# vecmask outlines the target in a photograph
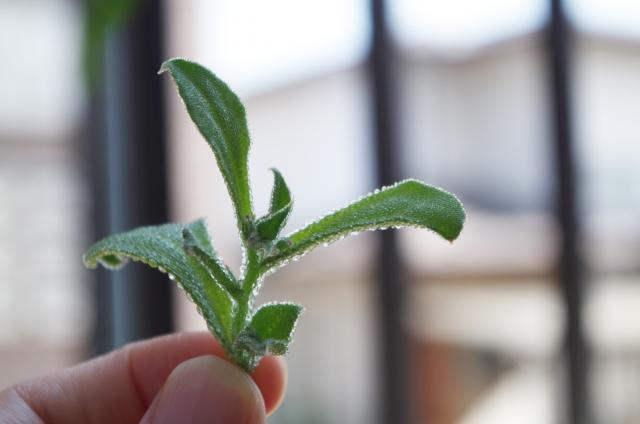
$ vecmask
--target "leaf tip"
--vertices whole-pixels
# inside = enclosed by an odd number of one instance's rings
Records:
[[[96,269],[97,267],[97,262],[94,257],[89,256],[87,252],[86,254],[84,254],[82,258],[85,266],[90,269]]]
[[[267,169],[275,174],[274,176],[278,176],[282,177],[282,175],[280,171],[276,168],[275,167],[271,167]]]
[[[171,72],[170,65],[170,64],[173,60],[174,59],[170,59],[164,62],[163,62],[158,72],[158,76],[166,71],[167,71]]]
[[[169,71],[171,75],[173,70],[172,65],[177,62],[191,62],[188,60],[183,58],[177,57],[164,61],[166,62],[163,62],[157,74],[161,74],[165,72],[165,71]]]

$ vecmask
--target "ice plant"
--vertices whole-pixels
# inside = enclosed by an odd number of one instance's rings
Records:
[[[260,217],[254,216],[248,170],[248,157],[250,142],[244,107],[238,97],[208,69],[194,62],[183,59],[172,59],[163,64],[160,71],[170,73],[193,121],[214,152],[232,201],[243,250],[243,263],[239,279],[218,257],[203,219],[186,224],[172,224],[144,227],[106,238],[92,246],[84,256],[85,265],[94,269],[98,262],[109,268],[118,268],[126,263],[127,258],[144,262],[168,274],[197,306],[209,329],[219,342],[228,358],[246,371],[251,372],[263,356],[268,354],[283,355],[287,353],[297,321],[303,311],[302,306],[291,303],[273,303],[255,307],[254,302],[263,279],[279,267],[304,255],[316,247],[362,231],[388,228],[417,227],[429,229],[451,242],[459,236],[465,220],[465,213],[459,201],[451,194],[415,180],[407,180],[371,193],[314,221],[286,236],[280,235],[293,208],[293,198],[281,173],[273,168],[274,181],[268,213]]]

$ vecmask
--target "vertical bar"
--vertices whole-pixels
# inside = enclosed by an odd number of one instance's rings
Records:
[[[409,419],[409,409],[407,379],[407,343],[401,320],[401,313],[403,290],[401,263],[397,248],[396,230],[390,229],[380,232],[379,271],[379,282],[380,308],[382,324],[381,350],[382,356],[382,412],[383,422],[389,424],[406,424]],[[374,109],[378,180],[379,187],[390,185],[398,181],[397,137],[398,133],[394,113],[394,89],[392,75],[391,51],[386,24],[384,0],[371,0],[373,38],[369,64],[370,68]]]
[[[109,235],[109,216],[106,196],[100,194],[106,193],[108,188],[107,182],[106,163],[102,159],[106,154],[104,111],[104,102],[102,90],[96,89],[91,93],[89,109],[89,130],[87,136],[90,142],[83,147],[87,166],[87,174],[91,182],[92,200],[92,210],[91,217],[93,233],[93,237],[97,240]],[[93,275],[95,283],[93,293],[95,309],[95,317],[90,352],[90,356],[97,356],[111,350],[113,346],[111,288],[111,277],[108,270],[100,266]]]
[[[569,54],[568,25],[561,0],[551,0],[551,19],[548,38],[548,51],[550,62],[555,144],[556,152],[558,193],[557,210],[562,232],[562,242],[559,275],[564,294],[568,320],[567,324],[566,347],[568,355],[569,411],[569,422],[573,424],[586,424],[590,422],[588,403],[588,354],[581,323],[584,281],[584,269],[580,259],[578,250],[579,234],[578,216],[576,206],[576,189],[570,103],[569,68]]]
[[[162,84],[157,72],[162,62],[163,18],[160,0],[142,0],[135,14],[128,23],[109,30],[105,42],[102,87],[93,95],[92,132],[92,162],[94,186],[95,233],[96,239],[143,225],[161,224],[168,220],[165,146],[166,142],[164,108]],[[139,263],[131,263],[122,270],[106,274],[102,271],[98,276],[98,283],[107,287],[97,287],[98,316],[93,351],[97,354],[119,347],[132,341],[170,332],[172,328],[171,282],[162,273]]]
[[[132,167],[134,159],[134,141],[132,127],[134,119],[132,109],[130,67],[129,57],[130,53],[127,29],[108,30],[105,42],[105,65],[104,69],[105,103],[105,166],[107,183],[106,188],[106,199],[108,223],[107,227],[110,234],[122,232],[133,228],[133,222],[136,210],[133,201]],[[111,349],[121,347],[133,338],[129,333],[136,331],[135,308],[129,293],[138,282],[137,273],[141,267],[137,264],[110,274],[111,336]]]
[[[134,149],[132,167],[130,171],[133,197],[131,201],[134,211],[131,227],[162,224],[169,220],[168,211],[166,152],[166,124],[163,79],[156,74],[165,58],[163,50],[164,30],[163,0],[141,0],[140,9],[133,19],[129,30],[130,44],[131,101],[134,120],[132,127]],[[145,265],[138,264],[137,279],[129,292],[129,298],[132,302],[131,309],[136,311],[134,331],[130,331],[125,343],[162,334],[170,333],[173,329],[172,290],[173,284],[166,275]]]

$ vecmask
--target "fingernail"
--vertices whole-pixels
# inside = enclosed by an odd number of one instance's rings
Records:
[[[182,363],[172,372],[161,391],[156,397],[140,424],[167,424],[183,423],[187,424],[216,423],[264,424],[266,420],[264,403],[258,388],[246,373],[222,359],[214,356],[203,356]]]

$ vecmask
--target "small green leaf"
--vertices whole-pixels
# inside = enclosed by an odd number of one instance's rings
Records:
[[[275,168],[271,168],[271,170],[274,174],[274,183],[271,196],[269,211],[272,214],[284,208],[289,205],[292,201],[292,197],[289,189],[281,173]]]
[[[228,351],[237,333],[233,319],[235,306],[227,291],[217,284],[207,268],[202,265],[199,260],[187,254],[183,248],[183,224],[167,224],[159,226],[143,227],[127,232],[105,238],[92,246],[84,256],[84,263],[90,268],[95,268],[99,262],[108,267],[120,266],[124,264],[126,258],[142,261],[167,273],[180,284],[201,310],[209,327],[223,347]],[[197,221],[187,226],[197,232],[203,222]]]
[[[323,243],[331,243],[345,236],[363,231],[391,227],[414,227],[430,229],[447,240],[452,241],[457,238],[462,229],[466,216],[461,204],[456,197],[449,193],[415,180],[406,180],[391,187],[378,191],[328,215],[289,235],[292,245],[275,255],[264,259],[262,263],[262,272],[266,272],[308,252]]]
[[[287,237],[283,237],[285,238],[281,238],[276,241],[276,245],[277,249],[282,250],[286,249],[287,248],[292,244],[291,240]]]
[[[298,319],[304,310],[302,306],[291,303],[274,303],[262,306],[252,317],[250,325],[241,332],[235,342],[233,347],[246,349],[257,355],[285,355],[291,342],[296,323]]]
[[[240,285],[233,274],[226,265],[219,260],[211,242],[207,228],[204,219],[200,219],[184,227],[182,233],[184,241],[183,246],[187,254],[196,258],[204,266],[208,269],[214,279],[234,298],[238,297],[242,292]]]
[[[251,325],[248,325],[239,333],[233,345],[233,349],[250,353],[257,358],[260,358],[268,354],[269,348],[263,339]]]
[[[248,171],[248,154],[250,146],[250,138],[246,120],[245,108],[235,93],[208,69],[197,63],[183,59],[172,59],[162,65],[160,72],[169,71],[187,108],[189,114],[201,133],[213,150],[233,203],[239,228],[245,239],[249,237],[248,230],[245,224],[247,216],[253,217]]]
[[[271,339],[283,341],[290,341],[297,321],[304,310],[302,306],[292,303],[273,303],[264,305],[258,309],[251,319],[251,325],[260,335],[265,340]]]
[[[272,240],[276,239],[286,224],[289,216],[292,209],[293,203],[291,202],[283,208],[273,213],[264,216],[256,221],[256,228],[260,237],[268,240]]]
[[[279,171],[275,168],[270,168],[274,175],[274,183],[271,195],[269,213],[257,220],[255,224],[258,235],[262,239],[271,240],[275,240],[286,224],[293,207],[293,200],[289,189],[284,179]]]
[[[184,243],[183,243],[185,250],[194,249],[201,250],[203,254],[217,261],[217,254],[212,243],[207,227],[206,221],[203,217],[184,226],[183,233]]]

